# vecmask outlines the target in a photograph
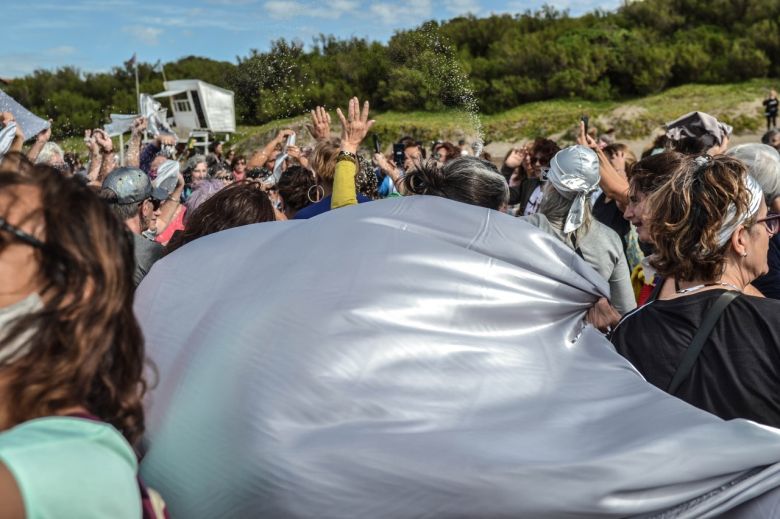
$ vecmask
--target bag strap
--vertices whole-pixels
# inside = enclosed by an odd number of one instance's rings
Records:
[[[694,336],[689,346],[685,352],[666,391],[670,394],[674,394],[682,383],[689,375],[701,351],[704,344],[708,338],[721,315],[731,302],[739,296],[740,292],[733,291],[729,290],[720,295],[707,313],[704,320]]]

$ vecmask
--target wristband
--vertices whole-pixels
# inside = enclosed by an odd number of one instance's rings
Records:
[[[338,153],[337,157],[337,161],[342,160],[348,160],[352,161],[357,162],[357,155],[351,152],[342,150]]]

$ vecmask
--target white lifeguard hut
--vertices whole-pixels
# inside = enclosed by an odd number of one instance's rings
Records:
[[[170,98],[173,115],[174,131],[181,140],[186,140],[192,137],[196,137],[196,145],[208,148],[209,134],[222,133],[227,134],[229,141],[229,135],[235,132],[236,128],[235,117],[234,92],[196,79],[174,80],[164,82],[165,91],[153,95],[154,98]]]

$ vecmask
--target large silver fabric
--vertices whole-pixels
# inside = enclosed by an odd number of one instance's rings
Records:
[[[780,431],[741,420],[726,422],[662,392],[645,382],[600,334],[581,322],[587,308],[608,291],[606,282],[563,243],[519,219],[488,210],[434,197],[414,196],[339,209],[307,221],[265,223],[229,230],[192,242],[155,264],[137,291],[136,310],[160,378],[148,401],[148,452],[142,464],[142,477],[165,497],[173,517],[200,518],[235,517],[366,518],[450,517],[712,517],[780,485]]]
[[[34,138],[42,131],[50,126],[49,122],[37,116],[28,110],[5,92],[0,91],[0,112],[10,112],[13,114],[17,124],[21,127],[26,141]]]

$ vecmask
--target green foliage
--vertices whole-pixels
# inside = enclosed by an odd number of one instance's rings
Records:
[[[399,31],[385,44],[319,35],[308,48],[300,41],[277,40],[264,53],[254,50],[234,64],[192,56],[165,65],[168,79],[196,78],[234,90],[239,123],[257,125],[282,118],[300,116],[315,105],[342,106],[351,95],[370,100],[374,111],[398,112],[455,110],[495,115],[522,104],[554,99],[594,102],[613,101],[651,95],[671,87],[692,83],[721,84],[780,75],[780,0],[630,0],[615,12],[596,12],[575,18],[548,6],[538,11],[485,17],[463,16],[442,23],[426,22],[415,29]],[[85,74],[68,67],[52,72],[40,70],[13,82],[6,90],[34,112],[54,118],[58,138],[104,122],[110,112],[134,112],[135,103],[133,70],[127,63],[107,73]],[[142,92],[162,90],[162,76],[144,62],[138,66]]]

